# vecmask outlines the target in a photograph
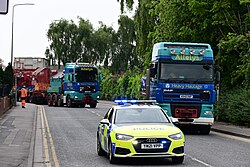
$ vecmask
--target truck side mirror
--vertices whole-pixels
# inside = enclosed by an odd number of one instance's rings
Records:
[[[98,78],[99,82],[103,81],[102,80],[102,75],[100,74],[99,73]]]
[[[157,64],[150,64],[150,77],[154,78],[157,73]]]
[[[217,71],[216,74],[216,79],[215,83],[218,84],[220,83],[220,71]]]

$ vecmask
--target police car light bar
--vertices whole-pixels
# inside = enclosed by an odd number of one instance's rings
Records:
[[[132,104],[147,103],[156,103],[156,100],[115,100],[114,102],[117,104],[124,104],[128,103]]]

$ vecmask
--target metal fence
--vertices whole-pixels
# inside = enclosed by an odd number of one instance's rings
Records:
[[[13,106],[15,98],[14,99],[15,95],[16,94],[12,94],[11,89],[12,88],[8,85],[4,85],[0,84],[0,116],[1,116],[6,112]]]
[[[9,95],[11,91],[10,85],[6,84],[2,85],[4,84],[0,84],[0,97],[4,97]]]

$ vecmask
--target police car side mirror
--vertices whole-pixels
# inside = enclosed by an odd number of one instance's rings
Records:
[[[103,119],[99,122],[102,124],[109,125],[110,123],[108,119]]]

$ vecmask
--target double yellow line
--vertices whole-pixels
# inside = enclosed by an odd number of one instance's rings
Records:
[[[53,140],[50,131],[47,118],[46,115],[45,110],[43,106],[39,106],[40,110],[41,121],[42,131],[42,136],[44,152],[45,156],[44,157],[44,161],[47,167],[51,167],[50,156],[49,152],[51,149],[51,154],[54,162],[54,166],[56,167],[60,167],[56,153],[56,152]],[[50,145],[50,149],[49,151],[49,147]]]

